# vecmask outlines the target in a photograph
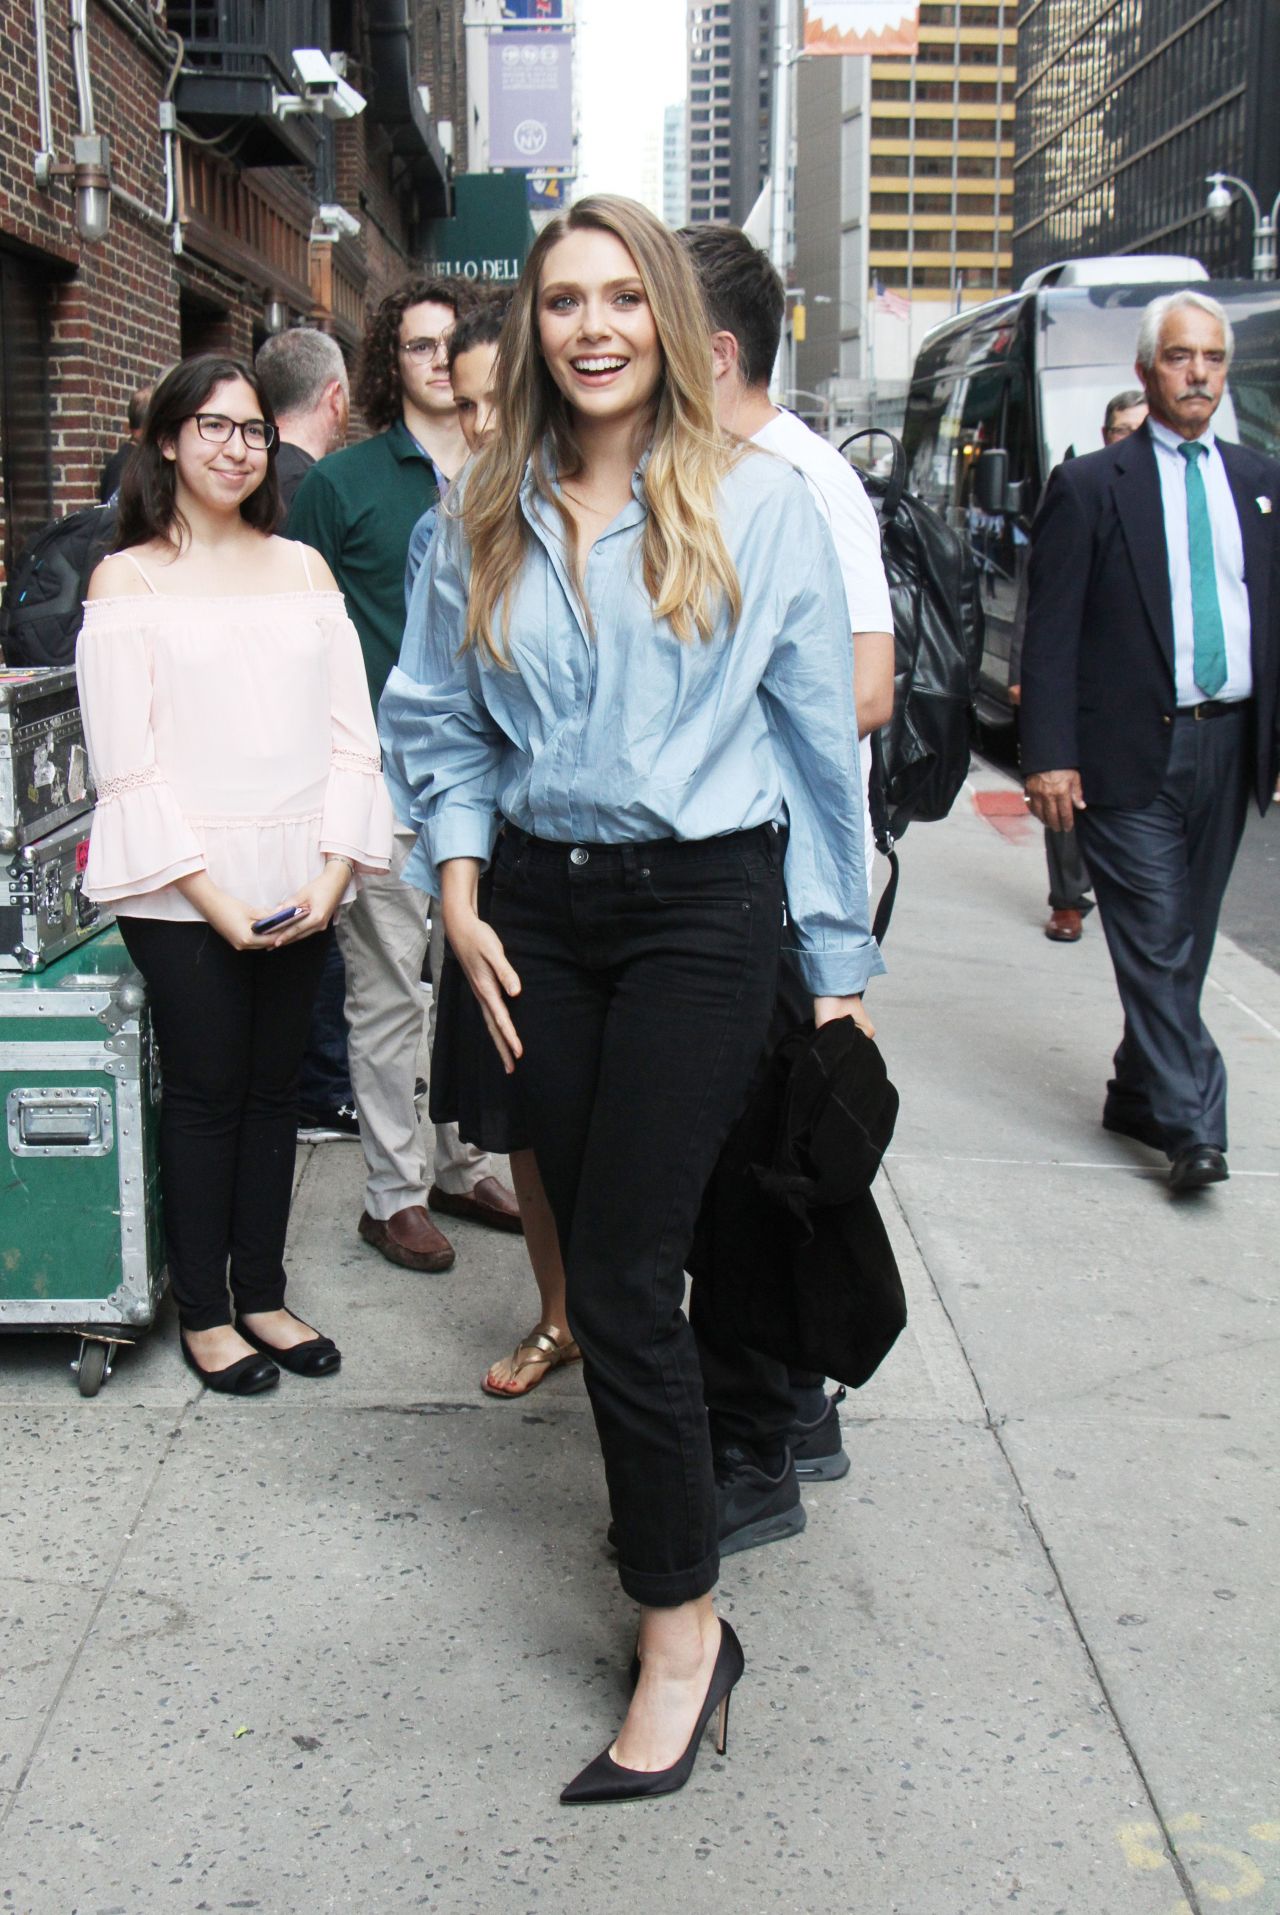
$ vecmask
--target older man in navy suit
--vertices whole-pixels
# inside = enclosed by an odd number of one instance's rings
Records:
[[[1211,424],[1223,394],[1234,341],[1225,309],[1207,295],[1190,289],[1154,300],[1142,317],[1136,367],[1150,408],[1147,422],[1122,443],[1060,465],[1052,474],[1034,529],[1022,678],[1022,752],[1031,809],[1049,829],[1079,829],[1126,1017],[1102,1118],[1104,1126],[1166,1151],[1174,1191],[1194,1190],[1227,1178],[1226,1077],[1222,1059],[1202,1020],[1200,1002],[1223,897],[1241,837],[1251,791],[1264,811],[1276,787],[1280,589],[1272,573],[1280,553],[1280,464],[1217,438]]]

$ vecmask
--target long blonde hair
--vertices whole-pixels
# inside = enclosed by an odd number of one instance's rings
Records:
[[[508,666],[512,591],[533,536],[519,502],[527,468],[537,492],[561,517],[570,554],[576,550],[573,523],[552,482],[573,478],[585,465],[571,411],[540,355],[538,320],[539,285],[546,255],[568,233],[590,228],[613,234],[630,252],[655,322],[662,363],[644,486],[648,510],[643,539],[643,579],[656,619],[665,619],[682,641],[711,639],[720,610],[727,608],[731,628],[741,613],[741,588],[716,515],[719,484],[742,450],[721,433],[716,418],[707,320],[693,268],[677,238],[643,206],[622,197],[592,195],[546,225],[531,250],[499,342],[494,382],[501,409],[501,428],[470,473],[461,510],[472,558],[465,641],[500,665]],[[494,632],[498,603],[503,605],[501,635]]]

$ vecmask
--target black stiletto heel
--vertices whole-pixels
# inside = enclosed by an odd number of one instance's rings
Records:
[[[721,1640],[704,1703],[686,1748],[675,1763],[663,1771],[632,1771],[615,1762],[607,1749],[594,1759],[561,1793],[560,1802],[570,1805],[644,1799],[678,1791],[687,1783],[694,1767],[702,1736],[713,1715],[718,1715],[716,1745],[719,1755],[727,1752],[728,1709],[731,1693],[744,1672],[745,1660],[739,1641],[731,1626],[721,1618]]]

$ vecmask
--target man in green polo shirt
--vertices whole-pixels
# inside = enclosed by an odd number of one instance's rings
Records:
[[[303,478],[289,516],[287,532],[320,550],[332,568],[360,637],[373,708],[400,653],[404,627],[404,574],[410,535],[466,460],[466,449],[454,408],[447,364],[447,337],[466,289],[451,281],[416,279],[382,301],[365,338],[354,397],[377,435],[321,460]],[[428,1187],[414,1095],[422,1022],[421,976],[431,915],[431,973],[438,979],[444,938],[429,899],[399,879],[414,836],[398,831],[392,869],[385,877],[365,876],[357,900],[338,918],[338,940],[346,969],[345,1007],[350,1068],[367,1168],[365,1207],[358,1226],[361,1237],[393,1262],[418,1270],[444,1270],[454,1262],[453,1246],[427,1215]],[[512,1231],[521,1228],[514,1196],[495,1176],[489,1157],[462,1143],[453,1125],[436,1131],[433,1192],[450,1212]]]

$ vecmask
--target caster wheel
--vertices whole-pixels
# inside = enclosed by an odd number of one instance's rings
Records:
[[[77,1369],[78,1390],[81,1396],[87,1398],[94,1397],[99,1392],[108,1370],[108,1346],[103,1343],[86,1341],[82,1343]]]

